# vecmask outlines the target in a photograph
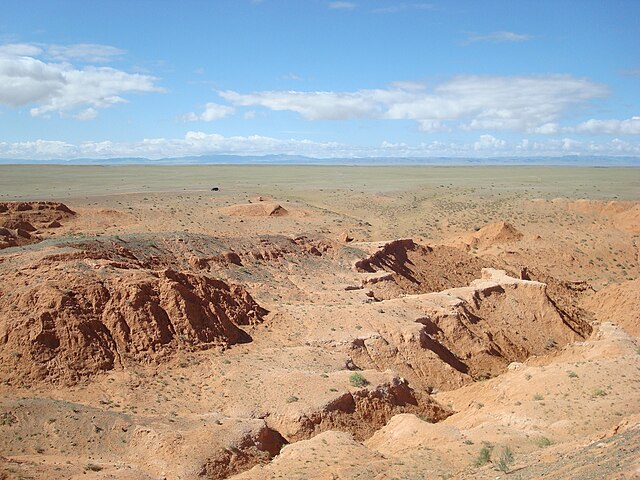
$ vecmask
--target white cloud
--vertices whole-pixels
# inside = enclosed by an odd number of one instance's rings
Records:
[[[586,80],[564,75],[511,77],[491,76],[460,76],[438,85],[431,92],[416,82],[396,82],[386,89],[374,89],[349,92],[318,91],[314,92],[290,91],[266,91],[244,94],[233,91],[218,92],[221,96],[234,105],[243,106],[261,106],[277,111],[295,111],[307,120],[344,120],[360,118],[395,119],[415,120],[425,131],[457,128],[471,130],[511,130],[541,133],[551,133],[552,127],[569,108],[608,93],[606,87]]]
[[[61,61],[71,61],[75,60],[83,62],[96,63],[106,63],[124,55],[125,51],[115,47],[107,45],[95,44],[76,44],[72,45],[48,45],[46,48],[46,56],[52,60]]]
[[[96,117],[96,109],[109,107],[126,101],[122,94],[134,92],[159,92],[163,90],[155,85],[157,79],[149,75],[133,74],[109,67],[86,66],[78,69],[68,62],[48,62],[34,57],[39,55],[46,56],[49,51],[63,59],[75,58],[103,60],[110,56],[119,54],[120,50],[113,47],[85,44],[66,47],[23,44],[0,45],[0,104],[16,107],[33,104],[30,113],[34,116],[44,116],[56,112],[73,116],[84,120]]]
[[[41,57],[51,60],[64,62],[71,61],[78,61],[92,63],[104,63],[112,61],[124,55],[125,51],[114,46],[99,44],[91,44],[87,43],[81,44],[62,45],[37,43],[17,43],[0,45],[0,55],[18,56]]]
[[[334,1],[329,3],[329,5],[328,5],[330,9],[352,9],[356,7],[356,4],[352,2],[342,1]]]
[[[419,91],[426,90],[426,86],[423,82],[415,81],[394,81],[389,84],[391,87],[403,90],[415,90]]]
[[[499,31],[484,35],[474,35],[469,37],[466,42],[467,44],[481,42],[499,43],[510,42],[520,42],[528,40],[532,37],[527,34],[522,34],[513,32],[505,31]]]
[[[187,121],[204,121],[208,122],[218,120],[227,117],[235,112],[235,108],[228,106],[215,103],[207,103],[202,113],[198,114],[194,112],[189,112],[182,117],[182,120]]]
[[[537,133],[542,134],[549,135],[558,133],[560,130],[560,126],[556,123],[546,123],[544,124],[539,126],[533,129],[532,130],[533,133]]]
[[[506,145],[506,141],[497,138],[491,135],[485,134],[480,136],[479,140],[474,143],[474,150],[478,151],[483,150],[499,150],[503,149]]]
[[[42,48],[33,44],[26,44],[22,43],[20,44],[8,44],[0,45],[0,56],[39,56],[43,52]]]
[[[640,116],[636,116],[623,120],[613,119],[601,120],[591,119],[580,124],[569,130],[580,133],[597,134],[630,135],[640,135]]]
[[[367,90],[363,91],[342,93],[338,92],[311,92],[289,91],[273,91],[257,92],[249,94],[242,94],[232,91],[219,92],[219,95],[231,103],[240,106],[262,106],[277,111],[283,111],[287,110],[297,112],[304,118],[308,120],[344,120],[354,118],[376,118],[381,116],[382,98],[388,96],[388,91],[380,90]]]
[[[440,121],[436,120],[419,120],[418,122],[420,130],[424,132],[431,132],[450,131],[450,129],[444,126]]]
[[[545,141],[532,141],[526,138],[513,141],[507,141],[491,135],[480,135],[475,141],[461,142],[430,141],[412,145],[382,141],[379,146],[348,145],[334,142],[318,142],[305,139],[281,139],[257,135],[227,137],[219,134],[191,130],[181,139],[153,138],[130,143],[120,143],[107,141],[73,144],[62,141],[40,140],[10,143],[0,141],[0,158],[5,159],[65,160],[75,158],[93,158],[104,159],[118,157],[140,157],[152,159],[218,154],[257,155],[276,154],[302,155],[321,158],[414,157],[511,157],[581,155],[625,155],[640,156],[640,144],[627,142],[617,139],[606,142],[585,142],[571,138],[553,139]]]
[[[90,107],[81,111],[73,117],[79,120],[85,121],[93,119],[97,117],[98,113],[95,109]]]

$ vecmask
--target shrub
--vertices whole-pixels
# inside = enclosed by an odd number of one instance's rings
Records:
[[[362,374],[358,373],[359,372],[354,372],[350,377],[350,382],[352,386],[357,387],[363,387],[369,384],[370,382],[363,377]]]
[[[481,466],[486,464],[490,462],[491,460],[492,447],[489,445],[484,445],[481,449],[479,453],[474,462],[474,466]]]
[[[547,447],[551,445],[552,445],[553,442],[548,438],[543,436],[535,440],[536,445],[541,448]]]
[[[5,425],[10,426],[17,422],[17,418],[10,412],[7,412],[0,414],[0,425]]]
[[[504,473],[508,473],[509,470],[514,461],[513,453],[509,446],[505,446],[502,451],[498,460],[496,463],[497,468]]]

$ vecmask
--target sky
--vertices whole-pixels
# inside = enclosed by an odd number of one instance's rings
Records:
[[[588,156],[640,156],[640,0],[543,0],[395,1],[389,0],[8,0],[0,6],[0,159],[53,159],[131,157],[157,158],[223,154],[250,155],[285,154],[329,158],[382,157],[511,157],[579,155]]]

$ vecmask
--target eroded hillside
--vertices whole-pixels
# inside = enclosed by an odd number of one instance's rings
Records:
[[[486,213],[477,229],[448,228],[433,239],[407,236],[413,228],[402,228],[420,209],[399,210],[409,196],[390,193],[371,196],[370,210],[397,207],[397,235],[380,239],[376,218],[363,211],[350,217],[332,206],[334,191],[313,201],[252,195],[158,194],[147,204],[138,193],[89,203],[4,203],[0,208],[3,224],[0,270],[1,476],[21,478],[485,478],[496,474],[500,452],[509,447],[515,459],[505,467],[525,478],[576,478],[598,461],[593,478],[606,478],[609,462],[600,460],[593,442],[626,450],[615,457],[620,478],[631,478],[638,465],[633,439],[637,437],[638,374],[637,305],[634,287],[639,268],[633,202],[618,205],[553,201],[532,202],[535,227],[519,226]],[[548,213],[574,218],[559,240],[555,220],[544,223]],[[604,272],[599,264],[614,261],[625,267]],[[562,457],[582,459],[567,468]],[[489,452],[485,462],[477,460],[483,447]]]

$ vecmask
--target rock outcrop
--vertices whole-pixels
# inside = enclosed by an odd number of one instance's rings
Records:
[[[591,333],[591,326],[580,319],[570,317],[557,308],[546,292],[546,284],[509,277],[503,270],[483,269],[482,278],[472,281],[469,286],[403,298],[402,302],[411,303],[424,314],[415,319],[415,324],[394,324],[387,322],[379,326],[377,334],[358,339],[352,344],[352,356],[355,363],[363,368],[392,368],[409,378],[412,384],[447,389],[455,388],[474,379],[483,379],[499,374],[513,361],[522,361],[533,355],[541,355],[574,341],[583,339]]]
[[[40,234],[49,230],[60,228],[64,222],[76,214],[64,204],[55,202],[0,202],[0,249],[36,243],[41,240]]]
[[[100,372],[123,367],[130,361],[143,362],[159,362],[178,349],[196,350],[214,347],[224,347],[252,340],[242,327],[259,323],[266,311],[258,305],[244,287],[198,274],[177,271],[172,268],[153,268],[142,264],[125,248],[118,257],[110,250],[98,251],[95,247],[91,250],[73,249],[39,258],[27,267],[6,275],[0,293],[0,352],[2,377],[10,382],[55,382],[72,383]]]

